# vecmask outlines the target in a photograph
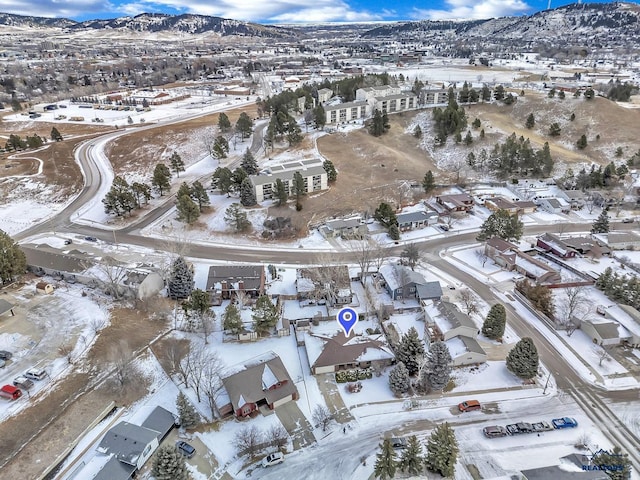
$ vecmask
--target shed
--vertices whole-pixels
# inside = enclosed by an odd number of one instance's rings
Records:
[[[36,292],[39,293],[49,294],[53,294],[54,290],[54,286],[51,284],[47,282],[41,281],[36,284]]]

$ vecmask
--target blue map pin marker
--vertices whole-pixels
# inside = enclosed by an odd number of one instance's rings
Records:
[[[337,313],[336,317],[337,321],[345,332],[345,336],[349,336],[351,331],[357,322],[358,320],[358,316],[356,312],[351,308],[343,308]]]

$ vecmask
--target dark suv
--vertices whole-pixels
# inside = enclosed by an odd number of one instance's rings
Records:
[[[483,428],[483,432],[486,437],[490,438],[503,437],[508,435],[507,431],[504,427],[500,426],[489,426]]]
[[[189,458],[193,457],[196,452],[195,448],[189,444],[183,441],[179,441],[175,444],[177,448],[180,453],[188,458]]]

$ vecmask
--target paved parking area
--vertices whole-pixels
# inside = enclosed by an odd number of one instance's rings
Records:
[[[294,401],[290,401],[283,405],[278,407],[275,411],[278,418],[291,437],[292,438],[294,450],[306,447],[314,443],[315,439],[312,426]]]

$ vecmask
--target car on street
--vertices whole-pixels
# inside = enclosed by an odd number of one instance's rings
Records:
[[[513,435],[529,433],[533,432],[533,428],[530,423],[522,422],[517,422],[519,423],[507,425],[506,428],[509,434]]]
[[[565,417],[561,418],[557,418],[552,420],[553,427],[556,429],[573,428],[578,426],[578,422],[573,418],[568,417]]]
[[[47,375],[46,371],[44,369],[35,367],[26,371],[24,375],[26,378],[39,381],[45,378]]]
[[[87,236],[83,238],[87,241],[96,242],[97,242],[97,238],[95,238],[97,237]]]
[[[390,440],[391,446],[395,449],[405,449],[407,446],[407,442],[405,438],[399,437],[391,437]]]
[[[8,351],[0,350],[0,359],[3,360],[10,360],[12,357],[12,353]]]
[[[507,431],[504,427],[500,426],[488,426],[483,428],[483,433],[487,438],[491,438],[502,437],[509,435]]]
[[[458,405],[458,410],[461,412],[467,412],[477,410],[481,410],[481,405],[479,401],[475,400],[468,400],[463,402]]]
[[[177,441],[176,443],[176,447],[180,453],[184,456],[188,458],[192,458],[195,454],[196,453],[196,449],[185,441]]]
[[[15,386],[25,390],[28,390],[34,386],[34,385],[33,381],[29,379],[24,376],[19,376],[14,379],[12,383]]]
[[[550,422],[544,421],[539,421],[541,422],[536,422],[531,424],[534,432],[540,432],[553,430],[554,428],[553,426],[548,423]]]
[[[70,239],[65,239],[64,243],[65,245],[69,245],[72,244],[72,240]]]
[[[279,464],[283,462],[284,460],[284,455],[280,452],[276,452],[270,454],[263,458],[262,462],[262,466],[265,468]]]
[[[626,217],[622,219],[622,223],[633,223],[634,219],[632,218]]]

